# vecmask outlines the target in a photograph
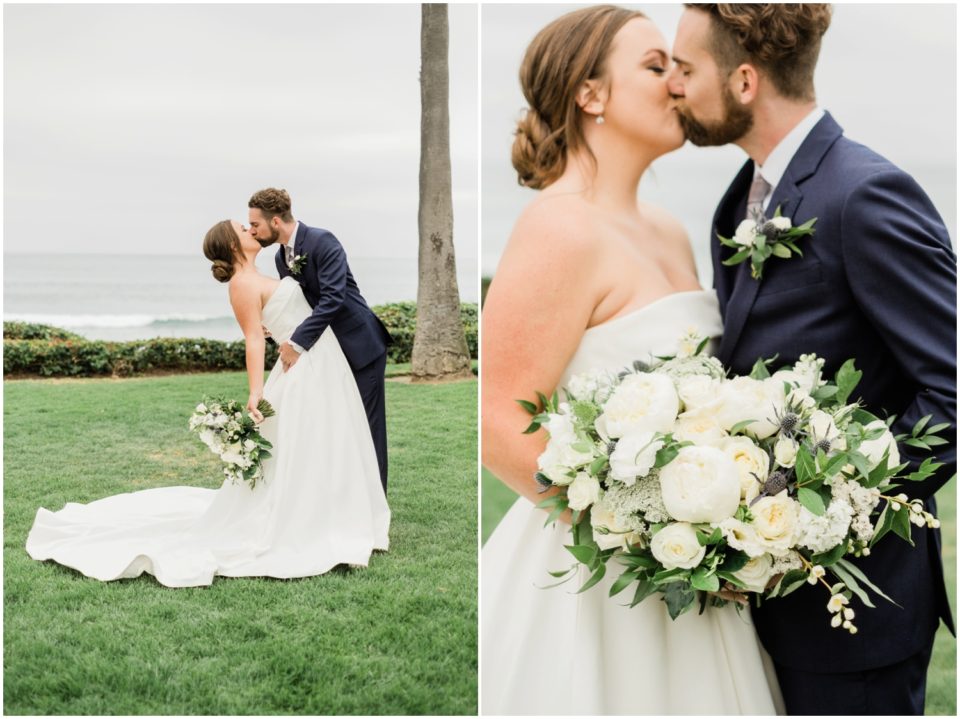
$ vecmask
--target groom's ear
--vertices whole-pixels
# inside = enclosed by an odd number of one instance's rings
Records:
[[[594,79],[588,79],[578,89],[575,99],[576,103],[584,113],[595,116],[603,114],[607,95],[606,90],[600,80]]]
[[[734,97],[743,105],[747,105],[753,102],[756,98],[758,93],[760,76],[754,65],[747,63],[743,63],[734,70],[731,74],[728,81],[729,87]]]

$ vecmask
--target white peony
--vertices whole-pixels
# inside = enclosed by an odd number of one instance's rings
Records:
[[[753,557],[739,570],[733,573],[736,578],[743,582],[747,590],[755,592],[763,592],[767,584],[773,575],[773,561],[771,555],[767,554],[763,554],[757,557]]]
[[[656,439],[656,435],[652,432],[646,432],[623,436],[617,443],[613,452],[609,457],[611,477],[629,486],[633,485],[638,477],[646,476],[654,466],[656,455],[663,445],[662,439]]]
[[[729,435],[720,425],[717,415],[708,408],[703,408],[698,410],[681,414],[676,421],[673,432],[675,439],[682,441],[689,441],[699,446],[719,446]]]
[[[679,410],[679,401],[673,381],[666,375],[655,373],[629,374],[614,391],[604,407],[604,412],[597,420],[597,428],[600,435],[618,438],[632,433],[651,432],[670,432]]]
[[[683,522],[675,522],[667,525],[654,535],[651,542],[651,550],[654,557],[667,569],[681,568],[688,569],[696,567],[706,554],[706,547],[699,544],[695,530],[690,524]]]
[[[900,464],[901,460],[898,447],[893,435],[883,420],[876,420],[864,426],[864,430],[885,429],[884,433],[878,438],[862,442],[858,450],[867,458],[871,470],[879,465],[884,453],[889,449],[889,454],[886,466],[891,469]]]
[[[570,510],[582,511],[599,500],[601,488],[597,479],[584,472],[579,472],[568,487],[567,494]]]
[[[715,401],[718,395],[721,382],[716,378],[706,375],[687,375],[676,379],[677,393],[687,411],[697,410]]]
[[[745,219],[738,225],[733,239],[740,245],[746,247],[753,247],[757,231],[757,223],[751,219]]]
[[[741,490],[738,470],[733,461],[720,450],[710,447],[688,446],[680,449],[677,457],[660,470],[659,478],[664,505],[673,518],[689,522],[719,522],[733,515],[739,503]]]
[[[774,446],[774,457],[777,463],[782,467],[789,468],[794,466],[798,449],[798,443],[794,440],[785,436],[780,436],[777,440]]]
[[[758,496],[768,476],[770,460],[766,452],[757,445],[750,438],[738,436],[725,439],[719,447],[736,465],[739,475],[741,493],[740,498],[748,502]]]
[[[750,557],[757,557],[766,554],[766,549],[761,542],[754,527],[737,519],[730,517],[719,524],[728,545],[735,549],[743,551]]]
[[[752,524],[756,531],[759,542],[773,555],[782,556],[788,552],[794,544],[797,535],[801,505],[782,491],[776,495],[761,498],[750,508],[754,518]]]
[[[771,378],[764,380],[757,380],[744,376],[740,376],[726,382],[721,386],[718,416],[721,426],[728,431],[738,423],[748,420],[755,420],[743,431],[759,439],[764,439],[774,434],[779,426],[775,416],[783,411],[785,397],[782,385]]]

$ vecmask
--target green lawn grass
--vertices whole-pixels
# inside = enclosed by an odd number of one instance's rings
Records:
[[[387,387],[392,523],[390,553],[374,555],[369,567],[296,580],[218,578],[208,588],[168,589],[147,576],[104,584],[50,562],[34,562],[23,547],[37,508],[59,509],[68,501],[85,501],[120,492],[168,485],[219,486],[218,460],[187,431],[187,417],[205,392],[244,399],[247,381],[241,372],[117,380],[56,380],[4,382],[4,714],[355,714],[475,714],[477,710],[476,381],[426,386],[392,382]]]
[[[926,715],[957,716],[956,670],[957,641],[941,622],[936,636],[933,655],[928,672],[927,687]],[[957,565],[956,550],[957,527],[956,520],[956,480],[954,479],[937,493],[938,514],[942,522],[943,558],[948,593],[956,618],[956,569]],[[481,480],[481,525],[482,541],[486,541],[504,514],[517,498],[516,494],[484,468]]]

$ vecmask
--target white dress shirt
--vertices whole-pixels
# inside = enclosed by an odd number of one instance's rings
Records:
[[[294,247],[293,247],[299,227],[299,221],[297,221],[288,242],[284,247],[285,257],[288,268],[294,256]],[[304,348],[291,340],[287,341],[298,354],[302,354],[304,352]]]
[[[771,186],[763,200],[762,206],[765,214],[774,191],[780,182],[789,164],[810,132],[825,114],[823,109],[816,107],[795,126],[776,146],[770,153],[762,167],[755,165],[754,178],[759,174]]]

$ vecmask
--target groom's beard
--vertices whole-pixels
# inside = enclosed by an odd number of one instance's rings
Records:
[[[718,122],[710,124],[703,123],[695,119],[688,109],[682,105],[677,105],[677,112],[681,126],[688,140],[698,146],[719,146],[734,142],[744,136],[753,127],[753,114],[748,108],[737,102],[728,88],[724,88],[723,100],[724,106],[724,118]]]
[[[266,237],[261,238],[258,231],[258,237],[254,239],[259,243],[262,248],[266,248],[275,243],[279,238],[279,231],[274,230],[271,226],[270,230],[270,234]]]

